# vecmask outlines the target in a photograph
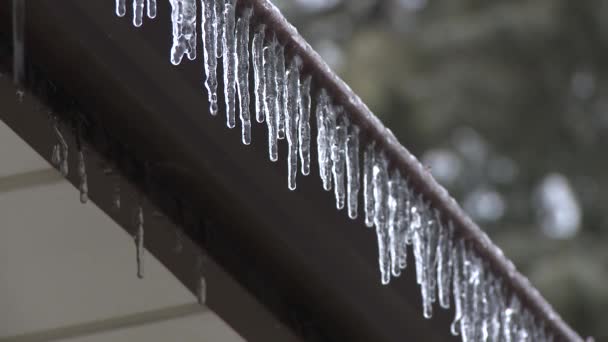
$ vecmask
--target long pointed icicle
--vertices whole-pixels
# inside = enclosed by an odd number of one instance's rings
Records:
[[[133,26],[138,27],[142,26],[143,20],[144,4],[144,0],[134,0],[133,3]]]
[[[405,178],[400,178],[399,187],[397,195],[397,220],[398,242],[398,249],[397,262],[401,270],[405,269],[407,265],[407,245],[408,243],[407,238],[410,226],[409,215],[409,192]]]
[[[298,155],[298,132],[299,110],[301,106],[300,102],[301,98],[300,93],[300,77],[299,70],[301,66],[301,60],[299,56],[294,56],[290,63],[285,80],[285,85],[287,90],[285,98],[286,105],[285,116],[285,128],[288,145],[288,186],[290,190],[295,190],[296,186],[296,182]]]
[[[348,215],[352,220],[358,217],[358,197],[360,186],[359,146],[359,134],[360,130],[357,125],[352,124],[349,128],[346,143],[346,153],[347,185],[347,199]]]
[[[215,6],[215,13],[216,21],[214,26],[216,31],[216,36],[220,39],[224,36],[223,32],[225,24],[224,22],[224,18],[225,0],[215,0],[211,1]],[[218,43],[216,46],[216,50],[215,53],[217,58],[221,58],[223,55],[223,44]],[[204,1],[206,0],[201,0]]]
[[[147,0],[147,14],[148,18],[152,19],[156,17],[157,13],[157,4],[156,0]]]
[[[450,328],[452,335],[456,336],[460,334],[460,322],[462,319],[462,305],[463,301],[462,282],[462,267],[463,265],[461,256],[464,244],[462,240],[459,240],[453,247],[451,251],[451,257],[453,261],[453,266],[452,271],[453,275],[452,280],[453,285],[452,287],[455,311],[455,315]]]
[[[336,123],[334,127],[330,126],[330,130],[335,131],[331,136],[331,150],[332,172],[334,183],[334,190],[336,201],[336,207],[340,210],[344,208],[346,196],[345,178],[346,160],[346,142],[348,126],[350,125],[349,119],[345,114],[341,106],[340,107],[335,108],[335,114],[328,116],[329,120],[335,120]],[[333,121],[330,121],[330,125],[334,125]]]
[[[451,221],[448,222],[447,226],[438,221],[439,225],[439,239],[437,247],[437,272],[438,278],[437,282],[438,288],[439,303],[441,307],[448,309],[450,305],[450,301],[449,297],[450,293],[450,277],[452,273],[452,264],[453,260],[451,256],[453,233],[453,225]]]
[[[317,141],[319,172],[323,184],[323,188],[327,191],[331,190],[332,185],[331,176],[331,134],[334,133],[328,130],[328,119],[330,103],[328,95],[325,89],[321,89],[317,99],[316,110],[317,132]]]
[[[204,67],[206,76],[205,83],[207,90],[209,106],[210,115],[216,115],[218,111],[217,94],[218,83],[217,74],[217,59],[215,58],[218,37],[216,27],[217,22],[215,4],[213,0],[201,0],[202,14],[201,30],[202,32],[202,40],[204,49]],[[174,32],[174,45],[175,43],[175,30]],[[171,0],[172,4],[176,0]],[[172,60],[175,65],[176,63]]]
[[[263,52],[264,80],[263,84],[264,98],[264,108],[266,123],[267,123],[269,144],[269,157],[271,161],[278,161],[277,130],[276,120],[277,110],[277,105],[276,101],[277,93],[275,61],[275,48],[276,38],[273,38],[270,45],[264,47]]]
[[[308,175],[310,172],[310,144],[311,140],[310,125],[311,97],[310,94],[311,80],[311,76],[307,75],[301,83],[300,94],[301,99],[300,102],[300,116],[298,132],[299,149],[301,164],[301,171],[303,175]]]
[[[137,207],[136,214],[136,229],[137,229],[135,238],[136,250],[137,273],[137,277],[141,279],[144,277],[144,222],[143,209],[141,205]]]
[[[184,55],[187,55],[188,59],[192,60],[196,59],[196,50],[197,32],[196,27],[197,11],[196,0],[169,0],[172,7],[171,15],[173,40],[170,59],[172,64],[177,65],[181,63]],[[143,0],[142,0],[142,16],[143,14]]]
[[[388,186],[388,193],[387,228],[389,239],[389,249],[391,265],[391,274],[395,277],[400,276],[401,272],[398,262],[398,251],[399,247],[398,228],[399,195],[398,196],[401,176],[400,171],[396,170],[391,173],[391,174]]]
[[[236,36],[237,66],[236,70],[237,88],[239,96],[239,110],[242,129],[242,143],[248,146],[251,142],[251,120],[250,109],[249,86],[249,24],[252,13],[252,8],[245,8],[241,16],[238,20],[236,26]]]
[[[377,156],[373,168],[373,188],[375,208],[374,211],[374,223],[376,227],[376,231],[378,243],[379,263],[381,274],[381,282],[385,285],[389,283],[391,274],[390,269],[391,264],[389,246],[389,237],[387,224],[388,192],[388,162],[384,153],[380,152]]]
[[[124,17],[126,13],[126,0],[115,0],[115,14],[119,17]]]
[[[260,24],[255,29],[252,44],[252,61],[254,72],[254,82],[255,104],[256,120],[260,123],[264,122],[265,114],[264,104],[265,104],[264,84],[265,84],[264,54],[265,24]]]
[[[364,152],[363,178],[364,194],[364,200],[365,222],[366,226],[373,227],[374,223],[374,219],[375,213],[374,214],[375,207],[373,189],[373,167],[375,163],[375,142],[371,141],[373,142],[368,143]]]
[[[236,99],[235,88],[236,56],[235,22],[235,8],[236,0],[226,0],[225,3],[223,17],[223,30],[222,32],[223,60],[224,92],[227,127],[231,128],[235,128],[235,113]]]
[[[277,139],[283,139],[285,138],[287,102],[286,100],[287,94],[287,90],[285,81],[286,69],[285,63],[284,48],[281,44],[277,43],[275,52],[276,60],[277,94],[277,104],[278,108],[277,113]]]
[[[78,152],[78,172],[80,180],[79,186],[80,196],[80,202],[84,204],[88,201],[88,186],[86,166],[85,153],[84,149],[82,146]]]

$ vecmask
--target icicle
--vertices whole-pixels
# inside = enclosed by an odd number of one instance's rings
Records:
[[[348,214],[351,219],[356,219],[358,215],[358,197],[360,185],[359,154],[359,134],[360,130],[358,126],[351,124],[348,133],[346,140],[346,147],[347,191],[347,198]]]
[[[203,49],[204,66],[206,77],[205,82],[205,86],[207,90],[210,114],[215,116],[218,112],[217,93],[218,84],[217,73],[217,59],[215,57],[218,43],[218,39],[216,27],[217,23],[216,10],[214,2],[209,0],[201,0],[202,14],[202,20],[201,25]],[[174,23],[174,47],[176,43],[176,28]],[[172,64],[179,64],[179,61],[172,60]],[[172,4],[176,0],[172,0]],[[181,61],[181,57],[178,59]]]
[[[135,27],[139,27],[142,25],[143,17],[144,4],[144,0],[134,0],[133,3],[133,24]]]
[[[172,32],[173,40],[170,58],[172,64],[176,65],[180,64],[185,54],[191,60],[196,59],[196,46],[197,36],[196,25],[197,11],[196,0],[169,0],[172,7],[171,19],[172,23]],[[141,2],[141,16],[143,16],[143,0],[135,0]]]
[[[221,39],[224,35],[223,30],[224,32],[224,26],[225,0],[213,0],[210,2],[215,4],[215,16],[216,20],[214,23],[214,27],[216,31],[216,35],[217,39]],[[223,54],[223,44],[219,43],[216,46],[216,58],[221,58]],[[205,1],[207,0],[200,0]],[[227,0],[230,1],[232,0]]]
[[[276,37],[273,36],[273,38],[269,46],[265,46],[263,50],[264,81],[263,85],[264,97],[264,107],[266,123],[267,123],[269,144],[269,156],[271,161],[278,161],[277,130],[276,120],[277,114],[277,91],[275,61],[275,51]]]
[[[248,146],[251,142],[251,125],[249,89],[249,52],[248,48],[249,44],[249,24],[252,13],[252,8],[245,8],[241,16],[238,20],[236,26],[237,70],[236,68],[237,87],[239,96],[239,103],[240,117],[242,128],[242,143]]]
[[[453,285],[452,287],[455,311],[454,319],[450,327],[452,335],[457,336],[460,332],[460,323],[463,313],[462,309],[464,293],[462,287],[462,272],[463,270],[462,255],[464,247],[464,240],[460,240],[452,247],[451,254],[451,258],[453,262],[453,270],[452,268],[453,276],[452,281]]]
[[[235,24],[235,6],[236,0],[226,0],[224,6],[222,39],[223,53],[223,65],[224,87],[224,95],[226,107],[226,113],[227,127],[231,128],[235,128],[235,80],[236,58]]]
[[[399,170],[395,170],[391,175],[388,185],[388,193],[387,228],[389,239],[389,250],[391,265],[391,272],[394,277],[400,276],[401,272],[398,262],[398,251],[399,247],[398,228],[398,218],[399,204],[398,200],[399,188],[401,177]]]
[[[488,281],[485,283],[490,317],[488,325],[488,341],[498,341],[500,334],[500,314],[502,310],[500,303],[501,300],[500,295],[501,297],[500,283],[497,277],[494,274],[490,273],[488,275]]]
[[[471,292],[469,308],[467,315],[469,318],[469,333],[472,341],[481,341],[481,331],[480,333],[481,323],[482,303],[481,284],[483,281],[483,268],[481,259],[470,250],[469,252],[471,263],[471,269],[469,281],[471,288]]]
[[[53,128],[57,136],[59,143],[54,147],[53,152],[52,160],[59,169],[60,173],[66,178],[69,172],[68,156],[69,154],[68,149],[68,145],[62,134],[60,130],[56,118],[55,120]]]
[[[422,301],[423,305],[423,316],[428,319],[432,317],[432,305],[435,300],[436,271],[435,264],[436,238],[436,224],[434,219],[431,214],[430,209],[420,200],[418,206],[420,212],[422,227],[414,231],[414,249],[416,258],[417,274],[417,279],[421,288]]]
[[[21,88],[24,84],[25,78],[25,0],[13,0],[12,8],[13,44],[13,75],[14,83]],[[21,103],[24,94],[22,90],[18,90],[17,95]]]
[[[450,305],[449,293],[450,277],[452,273],[452,264],[453,260],[451,256],[453,232],[453,226],[452,221],[448,221],[447,228],[438,218],[439,230],[439,241],[437,247],[437,261],[438,289],[439,303],[441,307],[448,309]]]
[[[398,246],[397,247],[397,262],[399,269],[404,270],[407,265],[407,237],[409,230],[409,192],[407,188],[407,184],[404,178],[400,178],[397,191],[397,208],[396,217]]]
[[[285,75],[286,75],[285,66],[284,47],[279,43],[277,43],[275,52],[276,60],[276,69],[277,99],[277,104],[278,108],[277,113],[277,139],[285,139],[286,113],[288,109],[286,100],[287,96],[286,80]]]
[[[365,221],[366,226],[373,227],[374,223],[374,219],[375,213],[374,214],[375,207],[373,189],[373,167],[375,163],[375,142],[371,141],[373,142],[368,143],[364,152],[363,178],[364,194],[364,199]]]
[[[350,125],[348,118],[341,107],[337,107],[334,112],[327,116],[329,123],[329,130],[335,132],[330,135],[331,141],[331,150],[332,172],[334,183],[334,191],[336,199],[336,206],[339,210],[344,208],[345,204],[346,191],[345,184],[346,142],[348,126]]]
[[[86,167],[85,154],[84,147],[81,146],[80,150],[78,152],[78,172],[80,179],[79,189],[80,191],[80,202],[84,204],[88,201],[88,187]]]
[[[115,0],[115,11],[116,15],[120,17],[124,17],[126,13],[126,0]]]
[[[252,60],[254,72],[254,82],[255,102],[256,120],[260,123],[264,122],[264,117],[265,108],[264,110],[265,98],[264,90],[265,78],[265,73],[263,57],[263,45],[265,37],[265,25],[263,24],[257,26],[255,30],[252,42]]]
[[[332,166],[331,161],[331,142],[334,131],[330,129],[330,122],[332,119],[328,117],[334,114],[330,109],[329,97],[325,89],[321,89],[318,96],[316,107],[317,131],[317,141],[319,172],[323,184],[323,188],[327,191],[331,190],[332,185],[331,178],[331,170]],[[335,116],[332,122],[335,122]]]
[[[143,278],[144,274],[144,222],[143,209],[141,205],[138,205],[136,213],[136,223],[137,229],[135,238],[136,248],[137,275],[138,278]]]
[[[298,132],[299,149],[301,162],[301,171],[303,175],[308,175],[310,172],[310,142],[311,138],[310,127],[310,121],[311,99],[310,94],[311,80],[311,76],[307,75],[301,83],[300,94],[300,116]]]
[[[204,305],[206,302],[206,293],[207,291],[206,280],[203,273],[203,259],[201,255],[199,255],[197,259],[197,265],[198,281],[196,291],[197,300],[200,305]]]
[[[298,157],[298,127],[300,103],[301,99],[300,94],[300,79],[299,70],[301,66],[301,60],[299,56],[294,56],[290,64],[284,80],[287,93],[284,99],[286,103],[285,116],[285,124],[286,136],[288,144],[288,185],[290,190],[295,190],[296,186],[297,165]]]
[[[434,208],[431,213],[429,210],[429,215],[428,228],[426,242],[426,256],[427,260],[426,264],[427,272],[427,282],[429,299],[430,303],[435,303],[437,295],[436,291],[437,285],[437,249],[439,229],[439,212]]]
[[[390,269],[391,264],[389,246],[390,243],[387,224],[388,194],[388,188],[389,184],[388,177],[388,162],[384,153],[380,152],[376,157],[373,167],[373,192],[375,208],[374,209],[374,225],[375,223],[378,242],[379,263],[381,274],[381,280],[384,285],[389,283],[391,274]]]
[[[156,17],[157,11],[157,5],[156,0],[147,0],[147,14],[148,18],[152,19]]]

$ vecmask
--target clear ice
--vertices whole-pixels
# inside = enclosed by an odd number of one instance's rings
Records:
[[[304,77],[301,83],[300,96],[301,96],[300,105],[300,117],[298,131],[299,150],[301,163],[301,171],[303,175],[308,175],[310,172],[310,147],[311,139],[310,122],[311,100],[310,92],[311,82],[311,76],[309,75]]]
[[[331,153],[332,169],[334,188],[334,192],[336,200],[336,206],[338,210],[344,209],[346,197],[345,175],[346,163],[346,143],[348,128],[351,123],[341,107],[335,107],[335,110],[331,114],[327,116],[329,126],[329,130],[334,132],[331,136],[331,145],[330,149]]]
[[[325,89],[321,89],[318,95],[316,107],[317,131],[317,151],[320,177],[321,177],[323,188],[327,191],[331,190],[332,185],[331,174],[332,165],[331,164],[331,146],[332,136],[335,132],[330,129],[333,115],[333,121],[335,124],[335,113],[330,108],[331,105],[329,97]]]
[[[252,43],[252,61],[254,72],[254,84],[255,104],[256,120],[260,123],[264,122],[265,114],[265,97],[264,90],[265,78],[264,59],[263,54],[265,35],[265,25],[261,24],[256,27],[254,33]]]
[[[374,202],[373,183],[373,167],[375,163],[375,142],[372,141],[367,144],[364,151],[363,172],[364,201],[365,221],[366,226],[373,227],[374,223],[374,215],[375,206]]]
[[[78,173],[80,180],[79,186],[80,196],[80,202],[84,204],[88,201],[88,185],[86,167],[85,152],[82,146],[78,152]]]
[[[381,282],[384,286],[390,282],[391,272],[390,242],[387,223],[387,218],[389,181],[388,180],[388,161],[382,151],[375,158],[373,169],[373,194],[375,207],[374,210],[374,224],[376,228],[377,239],[379,258],[379,264],[381,275]]]
[[[204,68],[206,76],[205,82],[205,86],[207,90],[210,114],[216,115],[218,111],[218,107],[217,90],[218,86],[217,71],[217,59],[215,56],[218,43],[217,28],[216,30],[217,21],[215,4],[214,0],[201,0],[202,14],[201,28],[202,34]],[[175,23],[174,26],[174,46],[175,42]]]
[[[357,125],[351,124],[348,128],[345,147],[347,188],[347,201],[348,215],[352,220],[358,217],[358,198],[360,186],[359,146],[359,134],[360,130]]]
[[[236,57],[235,16],[235,8],[236,0],[225,0],[224,5],[222,39],[223,59],[224,92],[227,127],[231,128],[235,128],[235,116],[236,96],[235,92]]]
[[[251,120],[250,109],[249,86],[249,29],[252,12],[252,8],[245,8],[237,22],[236,27],[236,42],[237,66],[236,70],[237,88],[239,96],[239,110],[242,129],[242,143],[248,146],[251,142]]]
[[[300,85],[300,74],[301,60],[299,56],[294,56],[290,63],[286,74],[285,81],[286,94],[284,98],[286,104],[284,117],[285,123],[285,131],[288,144],[288,186],[290,190],[295,190],[296,186],[296,182],[298,155],[298,126],[300,113],[299,112],[301,106]]]
[[[275,66],[276,58],[275,54],[277,41],[273,34],[273,37],[269,45],[263,47],[263,58],[264,78],[263,85],[265,118],[268,130],[269,150],[269,157],[271,161],[278,161],[277,130],[277,89],[276,70]]]
[[[173,39],[171,51],[170,60],[173,65],[181,64],[184,54],[191,60],[196,59],[197,32],[196,28],[197,10],[196,0],[169,0],[172,8],[171,16],[172,28],[172,35]],[[136,0],[141,2],[142,7],[141,11],[143,16],[143,0]],[[200,0],[204,3],[205,0]]]

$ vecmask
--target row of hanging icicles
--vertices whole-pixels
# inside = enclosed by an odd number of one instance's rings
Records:
[[[299,159],[303,176],[310,174],[311,142],[310,116],[312,103],[311,94],[315,95],[316,139],[319,170],[324,190],[334,189],[337,209],[347,208],[348,216],[353,219],[357,218],[360,183],[362,177],[365,224],[376,229],[382,285],[387,285],[392,277],[398,277],[406,266],[407,247],[411,246],[415,260],[416,278],[421,290],[424,317],[431,318],[433,305],[437,300],[442,308],[450,308],[450,293],[455,306],[455,317],[451,327],[452,334],[461,336],[463,341],[552,341],[553,337],[542,321],[525,308],[514,293],[509,294],[503,281],[464,239],[455,238],[452,222],[445,223],[437,210],[433,209],[420,194],[415,193],[398,169],[389,170],[386,154],[372,140],[360,150],[359,128],[349,120],[349,116],[341,106],[335,105],[325,89],[311,90],[311,75],[300,75],[302,62],[299,56],[288,57],[276,34],[261,24],[251,27],[252,7],[237,8],[236,0],[200,0],[203,55],[210,114],[218,115],[218,93],[217,64],[221,59],[227,127],[235,128],[236,104],[238,99],[243,144],[251,144],[251,114],[260,123],[266,122],[270,161],[278,161],[277,140],[286,138],[288,146],[288,188],[295,190]],[[197,58],[197,0],[170,0],[173,40],[169,58],[172,64],[179,65],[185,55],[190,61]],[[144,14],[144,0],[132,0],[133,26],[142,26]],[[156,0],[146,0],[147,18],[156,18]],[[127,13],[126,0],[116,0],[116,15],[123,17]],[[250,64],[253,68],[254,109],[250,110]],[[360,178],[360,156],[363,174]]]

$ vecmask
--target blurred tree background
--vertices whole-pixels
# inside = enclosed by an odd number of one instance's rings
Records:
[[[506,253],[576,330],[585,336],[593,336],[600,342],[608,337],[608,295],[607,201],[608,193],[608,50],[608,0],[593,0],[273,0],[290,20],[325,59],[351,86],[394,132],[404,145],[419,157]]]

